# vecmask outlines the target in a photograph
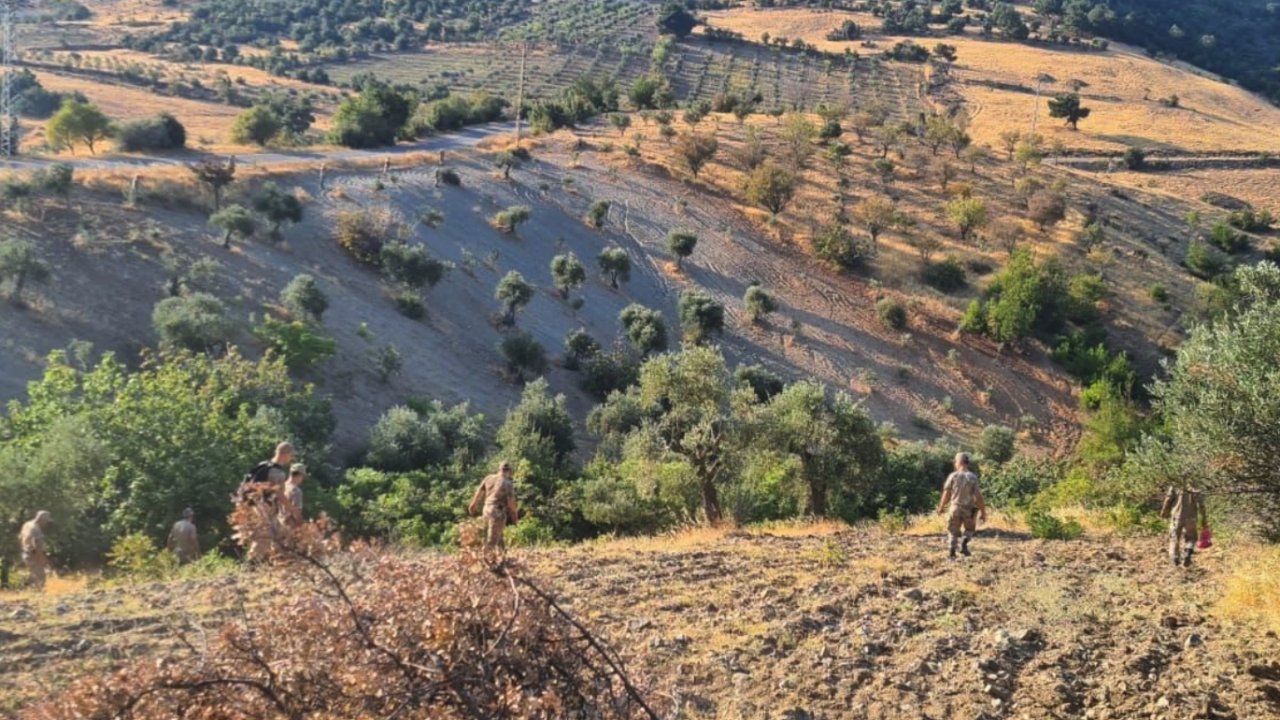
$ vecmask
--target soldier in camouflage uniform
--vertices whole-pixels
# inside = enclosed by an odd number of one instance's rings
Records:
[[[504,531],[508,522],[514,524],[517,520],[517,507],[514,489],[513,472],[511,465],[504,460],[499,466],[498,473],[484,478],[469,505],[468,511],[472,517],[479,514],[483,502],[483,516],[486,521],[486,532],[484,546],[486,551],[505,551]]]
[[[24,524],[21,528],[19,538],[22,560],[29,573],[27,584],[37,589],[42,589],[45,583],[48,561],[46,553],[44,529],[52,519],[49,512],[42,510],[36,514],[34,519]]]
[[[952,560],[956,559],[958,545],[960,553],[966,556],[972,555],[968,546],[975,532],[978,521],[985,522],[987,517],[985,501],[978,483],[978,476],[970,471],[970,459],[967,453],[958,453],[955,459],[955,472],[949,475],[945,482],[938,510],[939,515],[946,514],[949,508],[948,525],[949,543],[949,556]]]
[[[1193,553],[1198,537],[1197,517],[1201,526],[1207,527],[1206,508],[1202,493],[1190,488],[1181,488],[1169,487],[1161,511],[1161,517],[1170,519],[1170,530],[1169,553],[1174,566],[1183,565],[1190,568]],[[1179,549],[1180,540],[1185,544],[1185,548]]]
[[[168,537],[167,548],[175,554],[180,564],[186,564],[199,559],[200,553],[197,529],[193,522],[194,512],[191,508],[186,508],[183,512],[182,518],[174,524]]]
[[[293,463],[290,468],[288,479],[285,484],[281,497],[281,519],[288,527],[297,527],[303,523],[303,491],[301,486],[305,480],[307,472],[306,466],[300,463]]]

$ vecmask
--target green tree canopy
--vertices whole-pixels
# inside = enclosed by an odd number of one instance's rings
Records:
[[[95,104],[67,98],[46,125],[46,138],[51,146],[57,148],[73,148],[76,143],[83,143],[94,155],[96,143],[112,136],[114,127],[111,121]]]

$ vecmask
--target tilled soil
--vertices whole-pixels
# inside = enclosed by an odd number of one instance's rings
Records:
[[[630,658],[632,673],[649,677],[683,718],[1029,718],[1255,719],[1280,716],[1280,641],[1274,634],[1221,619],[1213,614],[1227,560],[1208,551],[1189,571],[1168,566],[1161,539],[1088,538],[1071,542],[1043,542],[1010,532],[985,531],[973,544],[974,557],[950,563],[940,536],[885,535],[878,530],[850,530],[831,535],[789,536],[740,533],[605,543],[520,554],[563,603]],[[0,714],[46,696],[85,672],[103,672],[134,660],[189,655],[205,633],[248,607],[268,607],[280,575],[245,572],[207,580],[98,589],[67,596],[9,599],[0,616]]]

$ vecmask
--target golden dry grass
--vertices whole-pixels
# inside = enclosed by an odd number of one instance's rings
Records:
[[[146,90],[125,85],[110,85],[79,77],[46,71],[36,71],[36,75],[45,88],[59,92],[81,92],[116,122],[150,117],[160,112],[170,112],[186,126],[189,146],[218,150],[236,148],[226,144],[226,136],[233,120],[240,109],[229,105],[156,95]],[[31,124],[26,144],[44,144],[43,124]],[[82,153],[84,149],[77,149],[76,153]]]
[[[1280,547],[1251,545],[1236,549],[1234,553],[1234,569],[1224,582],[1222,598],[1216,610],[1221,616],[1257,627],[1265,627],[1274,632],[1280,632]]]
[[[1088,83],[1081,91],[1093,112],[1076,133],[1048,117],[1043,98],[1038,128],[1050,142],[1059,141],[1069,148],[1121,151],[1126,145],[1137,144],[1187,152],[1238,151],[1280,152],[1280,109],[1256,96],[1188,67],[1161,63],[1127,47],[1116,45],[1104,53],[988,40],[972,35],[944,39],[957,47],[956,86],[974,113],[973,134],[977,142],[995,145],[1001,132],[1008,130],[1028,131],[1036,101],[1030,91],[1038,74],[1047,73],[1057,80],[1045,87],[1045,93],[1066,92],[1070,80]],[[761,10],[741,8],[707,13],[711,25],[735,30],[755,41],[762,33],[802,39],[824,50],[843,52],[847,47],[863,53],[876,52],[905,37],[877,36],[879,20],[863,14],[788,8]],[[864,50],[857,42],[828,42],[824,35],[847,18],[860,23],[878,47]],[[1024,86],[1024,92],[986,87],[977,82],[996,82]],[[1167,108],[1157,101],[1175,94],[1180,98],[1181,108]]]

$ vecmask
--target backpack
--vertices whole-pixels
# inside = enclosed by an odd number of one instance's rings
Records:
[[[249,486],[253,484],[267,482],[270,475],[270,471],[276,464],[268,460],[260,462],[244,475],[241,483],[233,497],[233,502],[244,502],[248,500],[252,492]],[[264,498],[273,495],[273,491],[261,491]]]

